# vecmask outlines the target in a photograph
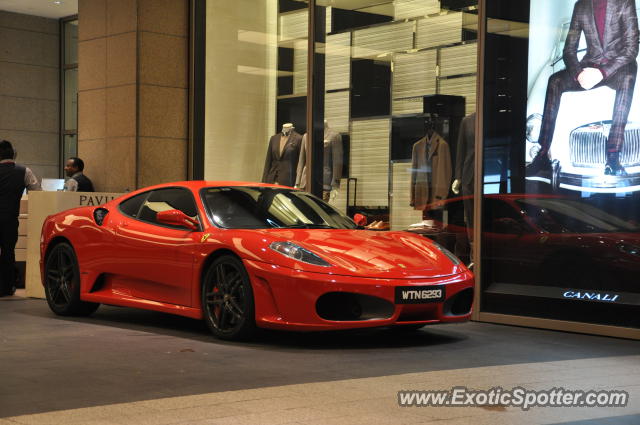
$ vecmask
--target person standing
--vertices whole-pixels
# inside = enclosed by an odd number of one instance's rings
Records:
[[[84,167],[84,163],[82,159],[76,157],[72,157],[68,159],[64,168],[66,174],[69,178],[64,185],[64,191],[94,192],[94,188],[90,179],[83,174]]]
[[[15,267],[15,248],[18,238],[20,201],[25,188],[29,190],[41,190],[38,180],[30,169],[14,162],[15,152],[12,145],[9,141],[3,140],[0,143],[0,297],[13,295],[15,291],[16,274]]]
[[[552,166],[548,155],[552,140],[562,94],[566,92],[584,91],[603,86],[607,86],[616,91],[612,122],[606,145],[606,162],[603,174],[623,177],[628,175],[620,162],[620,155],[624,142],[624,133],[631,107],[638,66],[636,60],[639,48],[639,32],[635,1],[631,0],[578,0],[575,5],[563,53],[566,69],[553,74],[549,80],[539,141],[541,149],[531,163],[526,168],[528,176],[551,173]],[[578,56],[579,40],[584,32],[587,48],[585,56],[579,61]]]

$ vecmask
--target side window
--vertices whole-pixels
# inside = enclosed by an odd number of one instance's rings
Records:
[[[138,214],[143,203],[146,198],[149,194],[149,191],[144,193],[140,194],[130,198],[120,203],[119,208],[122,213],[131,217],[138,218]]]
[[[156,215],[158,212],[176,209],[181,211],[193,219],[197,219],[197,209],[191,192],[186,189],[176,188],[168,188],[153,191],[143,204],[138,219],[152,223],[157,224]],[[179,226],[174,226],[177,228],[183,228]]]

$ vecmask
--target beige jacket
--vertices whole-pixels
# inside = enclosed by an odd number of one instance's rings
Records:
[[[413,145],[412,158],[411,183],[411,205],[417,210],[424,210],[427,205],[436,201],[447,199],[452,177],[452,166],[449,146],[445,140],[438,134],[434,132],[428,141],[426,135]]]

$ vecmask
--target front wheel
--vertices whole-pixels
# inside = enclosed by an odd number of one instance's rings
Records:
[[[80,301],[80,274],[76,256],[72,246],[67,243],[58,243],[51,251],[46,259],[45,268],[45,288],[46,298],[50,308],[54,313],[64,316],[84,316],[92,314],[99,306],[99,304]]]
[[[225,255],[215,260],[205,273],[202,289],[202,306],[204,319],[214,335],[222,339],[235,340],[248,339],[255,331],[255,317],[254,300],[249,277],[240,259],[230,255]]]

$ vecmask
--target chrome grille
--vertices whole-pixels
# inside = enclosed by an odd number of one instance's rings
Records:
[[[574,167],[602,167],[606,161],[606,150],[607,138],[611,126],[610,122],[601,123],[586,125],[573,130],[570,134],[570,139],[571,161]],[[626,125],[625,134],[625,141],[621,152],[620,159],[621,165],[625,167],[640,165],[640,124],[634,124],[630,123]]]

